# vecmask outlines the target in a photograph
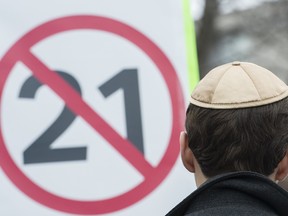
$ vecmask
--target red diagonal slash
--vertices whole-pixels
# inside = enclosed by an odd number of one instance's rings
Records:
[[[92,109],[81,97],[77,91],[76,91],[65,81],[57,74],[51,70],[31,52],[27,52],[20,56],[21,61],[29,68],[37,79],[44,84],[48,85],[59,97],[61,97],[66,104],[74,114],[80,116],[108,141],[111,145],[137,169],[145,178],[149,176],[154,171],[154,167],[151,166],[149,162],[147,162],[143,155],[135,148],[133,144],[126,139],[121,136]]]

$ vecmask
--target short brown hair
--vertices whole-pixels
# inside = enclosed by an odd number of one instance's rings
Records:
[[[185,124],[189,142],[189,147],[193,152],[200,166],[203,173],[206,177],[211,177],[223,173],[235,171],[253,171],[263,174],[267,176],[271,174],[286,154],[288,143],[288,98],[271,104],[257,107],[234,109],[214,109],[204,108],[191,104],[189,106],[186,113],[186,120]]]

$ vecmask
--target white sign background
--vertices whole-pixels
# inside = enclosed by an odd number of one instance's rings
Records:
[[[28,177],[49,192],[68,198],[80,200],[91,200],[106,199],[126,192],[143,180],[142,176],[98,134],[81,118],[76,118],[66,131],[53,143],[52,148],[78,147],[87,146],[87,160],[83,161],[46,163],[34,165],[23,165],[23,152],[58,116],[64,105],[62,100],[52,91],[46,87],[41,87],[33,100],[25,100],[18,97],[21,86],[32,73],[24,64],[18,63],[9,76],[1,102],[1,117],[2,133],[10,153],[16,163]],[[83,99],[123,137],[127,137],[125,122],[123,98],[123,92],[119,91],[107,98],[103,97],[97,88],[126,67],[138,69],[139,84],[145,153],[145,158],[153,165],[157,165],[167,146],[171,129],[171,110],[168,91],[164,81],[154,64],[141,50],[128,41],[107,32],[85,30],[60,33],[34,46],[32,52],[51,68],[65,71],[75,77],[81,86]],[[131,26],[150,38],[167,56],[176,70],[181,83],[184,96],[188,98],[187,64],[185,54],[183,17],[181,1],[138,1],[127,0],[123,1],[89,1],[85,2],[73,1],[51,1],[47,2],[31,1],[0,1],[0,13],[2,17],[0,21],[0,59],[11,46],[26,33],[41,24],[61,17],[80,15],[94,15],[112,18]],[[163,215],[195,188],[193,176],[185,171],[179,158],[168,176],[158,187],[145,197],[133,205],[106,215]],[[69,215],[71,214],[60,212],[39,204],[24,194],[0,170],[0,201],[1,205],[0,215]]]

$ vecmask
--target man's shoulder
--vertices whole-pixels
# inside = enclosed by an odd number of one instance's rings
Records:
[[[221,216],[225,215],[234,216],[249,216],[253,215],[270,216],[277,216],[279,215],[274,212],[268,211],[261,209],[256,208],[252,209],[248,208],[245,209],[241,207],[234,206],[234,207],[213,208],[208,208],[188,213],[183,214],[183,216]]]
[[[256,173],[248,172],[235,172],[218,176],[209,180],[187,197],[166,215],[168,216],[195,215],[268,215],[287,215],[288,209],[288,193],[266,177]]]

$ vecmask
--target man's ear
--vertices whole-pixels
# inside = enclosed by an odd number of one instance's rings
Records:
[[[276,169],[277,170],[275,175],[275,179],[281,182],[282,180],[283,182],[288,175],[288,151],[287,151],[284,157],[279,163]]]
[[[189,171],[193,173],[195,173],[194,156],[194,155],[190,148],[189,149],[188,140],[188,136],[186,132],[182,131],[180,134],[180,145],[181,157],[184,167]]]

